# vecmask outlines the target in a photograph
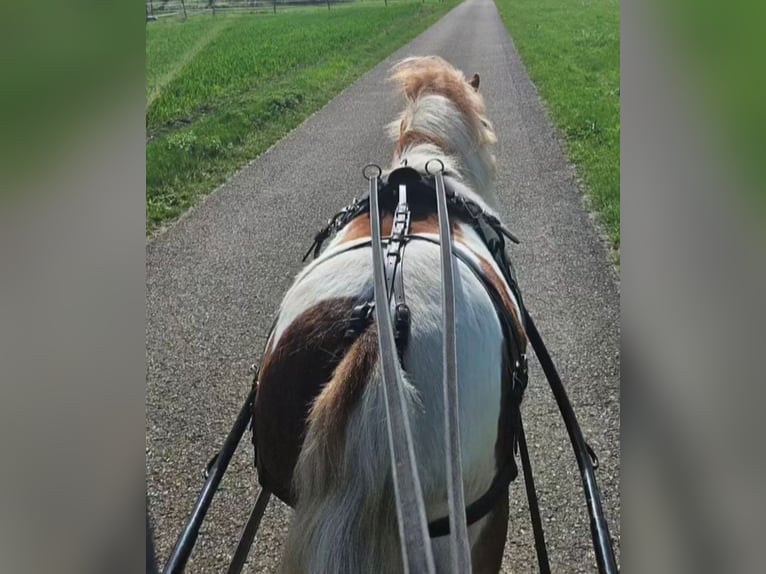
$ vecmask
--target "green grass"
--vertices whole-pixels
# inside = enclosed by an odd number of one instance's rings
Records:
[[[441,3],[397,3],[384,7],[383,3],[302,9],[273,14],[203,15],[180,21],[159,21],[147,26],[146,192],[147,233],[180,214],[251,159],[257,156],[371,67],[432,24],[456,3],[452,1]]]
[[[615,0],[496,0],[497,6],[531,76],[547,106],[553,120],[564,135],[569,155],[587,186],[592,206],[598,213],[615,249],[620,249],[620,129],[619,2]]]

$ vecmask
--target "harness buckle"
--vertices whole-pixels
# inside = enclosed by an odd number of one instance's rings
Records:
[[[528,384],[528,360],[526,354],[522,354],[519,360],[515,362],[512,374],[512,378],[511,395],[513,400],[517,405],[520,404]]]
[[[394,333],[395,339],[400,356],[402,355],[404,349],[406,348],[409,337],[410,329],[410,311],[406,303],[398,303],[394,310]]]
[[[344,338],[348,340],[356,337],[371,323],[375,306],[376,303],[368,301],[354,307],[349,320],[349,325],[344,334]]]
[[[479,219],[483,215],[485,215],[484,209],[478,204],[466,198],[462,197],[461,196],[460,201],[467,214],[474,220]]]

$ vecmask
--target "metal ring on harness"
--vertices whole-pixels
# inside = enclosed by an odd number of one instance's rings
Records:
[[[380,177],[382,174],[382,169],[377,164],[371,163],[365,166],[362,171],[363,176],[368,182],[373,177]],[[377,173],[370,173],[369,168],[373,168],[377,170]]]
[[[435,175],[435,173],[443,173],[445,170],[445,166],[442,160],[438,158],[431,158],[425,165],[425,170],[428,175]],[[431,173],[430,169],[429,171],[429,165],[433,162],[438,162],[440,168],[438,172]]]

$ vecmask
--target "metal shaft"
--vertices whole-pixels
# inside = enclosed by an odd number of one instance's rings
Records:
[[[234,423],[215,462],[211,468],[209,474],[192,512],[183,530],[178,538],[171,554],[163,570],[163,574],[173,574],[183,572],[196,540],[202,523],[216,491],[241,438],[244,433],[251,418],[252,407],[257,387],[254,384]]]

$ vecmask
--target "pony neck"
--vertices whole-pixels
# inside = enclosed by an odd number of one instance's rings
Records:
[[[423,165],[430,159],[437,157],[448,164],[451,172],[457,174],[472,189],[487,201],[493,201],[494,160],[488,146],[495,141],[495,136],[485,119],[476,110],[474,118],[445,95],[428,93],[410,101],[398,120],[389,125],[390,133],[398,143],[395,155],[398,160],[407,159],[409,166]]]

